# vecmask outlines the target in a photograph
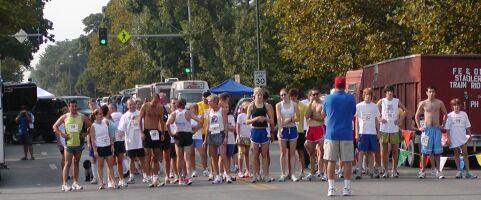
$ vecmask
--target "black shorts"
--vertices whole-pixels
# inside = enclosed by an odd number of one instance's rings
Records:
[[[161,141],[161,144],[160,149],[163,150],[169,150],[171,145],[170,140],[170,136],[168,132],[169,131],[165,131],[161,133],[164,135],[164,139],[165,140]]]
[[[176,150],[175,149],[175,145],[171,144],[170,147],[170,157],[173,158],[177,157]]]
[[[139,149],[135,149],[129,150],[126,151],[126,155],[131,158],[134,157],[143,157],[145,156],[145,152],[143,148]]]
[[[193,142],[192,137],[192,132],[177,132],[177,133],[174,138],[175,140],[175,144],[180,147],[182,147],[191,146]]]
[[[99,157],[105,157],[112,156],[113,154],[111,149],[111,145],[104,147],[97,147],[97,152]]]
[[[145,138],[143,142],[144,149],[145,148],[151,148],[149,149],[157,148],[161,148],[162,144],[161,137],[159,134],[159,140],[152,140],[150,133],[151,130],[157,130],[155,129],[146,129],[142,132],[144,132]],[[159,133],[162,133],[160,130]],[[164,139],[165,141],[165,138]]]
[[[124,153],[126,153],[125,142],[123,141],[118,141],[114,143],[114,155],[118,155]]]
[[[305,131],[303,132],[298,132],[298,136],[296,146],[296,150],[303,150],[305,148],[304,145],[304,144],[306,140],[306,135]],[[286,146],[289,150],[290,146],[290,142],[287,142],[286,145]]]

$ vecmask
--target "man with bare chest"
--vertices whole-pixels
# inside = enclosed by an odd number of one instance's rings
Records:
[[[165,139],[164,135],[161,133],[160,129],[166,125],[163,119],[163,109],[161,104],[160,99],[158,94],[154,94],[151,102],[147,102],[141,107],[140,114],[139,123],[140,133],[143,140],[143,145],[145,149],[145,156],[147,160],[147,168],[146,172],[148,175],[146,182],[147,182],[149,187],[159,187],[164,185],[166,183],[160,183],[158,174],[159,172],[159,163],[158,161],[162,144]]]
[[[436,174],[436,178],[443,179],[444,177],[439,167],[440,160],[440,156],[443,152],[443,148],[441,142],[441,128],[443,124],[440,121],[440,114],[443,113],[443,123],[446,119],[447,115],[447,111],[444,104],[441,100],[435,98],[436,90],[433,86],[428,86],[426,93],[428,97],[426,100],[420,102],[415,116],[416,123],[420,130],[423,132],[421,136],[421,154],[422,152],[421,160],[422,166],[418,178],[425,178],[425,168],[424,157],[427,155],[431,155],[432,165],[435,163],[437,171]],[[421,114],[424,114],[424,126],[425,127],[421,126],[420,119]]]

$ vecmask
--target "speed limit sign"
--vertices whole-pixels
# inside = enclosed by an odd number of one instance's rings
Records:
[[[259,71],[254,71],[254,85],[257,86],[266,86],[267,81],[266,76],[266,72],[265,70],[261,70]]]

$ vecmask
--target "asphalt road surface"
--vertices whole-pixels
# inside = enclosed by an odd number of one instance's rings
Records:
[[[128,200],[147,199],[169,199],[176,200],[180,199],[213,200],[237,199],[258,200],[274,200],[287,199],[291,200],[304,199],[334,199],[327,196],[327,182],[314,181],[258,183],[252,184],[249,179],[238,179],[235,183],[214,185],[204,177],[195,178],[193,185],[189,186],[180,186],[172,183],[160,188],[147,188],[145,184],[140,183],[140,176],[136,177],[137,183],[130,185],[125,189],[108,189],[100,191],[96,189],[97,186],[83,181],[83,169],[80,170],[80,184],[85,187],[82,191],[64,192],[60,191],[61,180],[60,171],[60,156],[56,144],[34,144],[35,161],[21,161],[22,154],[22,147],[18,145],[11,145],[6,147],[6,163],[10,169],[1,170],[2,176],[0,183],[0,200],[15,199],[47,199],[51,200],[58,199],[124,199]],[[417,169],[402,167],[400,170],[401,178],[373,179],[366,177],[360,180],[352,180],[353,197],[340,196],[343,185],[342,181],[336,181],[337,194],[334,198],[351,199],[379,199],[383,198],[394,199],[481,199],[481,179],[466,180],[454,178],[456,171],[452,169],[445,169],[446,179],[440,180],[430,175],[424,180],[417,179]],[[271,176],[275,178],[279,177],[279,155],[278,144],[271,144]],[[88,158],[85,150],[81,160]],[[475,170],[474,174],[481,175],[481,171]]]

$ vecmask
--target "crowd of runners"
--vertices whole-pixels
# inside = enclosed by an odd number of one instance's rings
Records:
[[[79,113],[75,101],[69,102],[64,115],[52,126],[57,136],[62,159],[62,191],[83,190],[79,183],[79,170],[81,155],[84,150],[89,151],[93,178],[85,177],[93,184],[98,184],[98,189],[111,188],[124,188],[131,184],[145,184],[149,187],[160,187],[168,184],[191,185],[197,176],[206,176],[213,184],[228,183],[240,178],[256,182],[316,180],[329,182],[328,196],[335,195],[334,177],[344,178],[343,195],[351,195],[351,176],[358,180],[364,174],[373,178],[398,178],[397,161],[400,138],[400,126],[408,111],[394,95],[394,89],[391,85],[384,88],[385,97],[375,103],[372,89],[367,88],[362,91],[362,102],[356,103],[353,96],[345,92],[345,77],[336,77],[332,93],[322,98],[318,89],[309,89],[307,99],[301,100],[297,89],[282,89],[279,93],[281,101],[274,106],[267,102],[267,93],[261,88],[254,88],[251,102],[243,102],[236,117],[229,107],[229,93],[217,95],[204,92],[202,101],[188,106],[184,99],[167,99],[165,93],[154,94],[150,102],[127,100],[128,110],[124,113],[118,112],[114,103],[98,108],[94,99],[89,104],[92,111],[92,116],[85,116]],[[450,103],[452,111],[449,115],[443,102],[435,98],[436,91],[435,87],[428,87],[426,93],[429,98],[420,102],[414,118],[417,139],[421,144],[422,158],[426,155],[431,155],[431,165],[437,178],[445,178],[439,167],[439,157],[443,150],[441,143],[441,129],[448,129],[448,143],[458,158],[460,153],[464,154],[465,178],[477,178],[469,170],[469,161],[466,154],[470,123],[466,113],[460,110],[460,99],[453,99]],[[277,137],[280,151],[280,175],[277,179],[271,178],[269,144]],[[424,164],[419,173],[419,178],[426,178]],[[73,183],[68,186],[69,175],[73,175]],[[459,171],[455,178],[462,178],[463,174]],[[128,159],[128,164],[123,163],[125,155]],[[196,166],[196,155],[201,162]],[[160,163],[164,164],[161,173]],[[459,158],[456,162],[459,170]],[[105,178],[104,167],[107,174]]]

